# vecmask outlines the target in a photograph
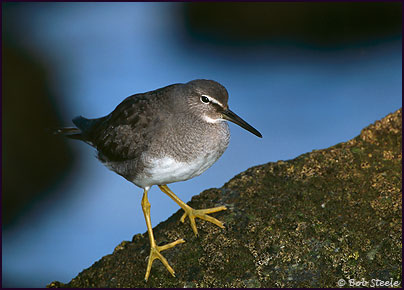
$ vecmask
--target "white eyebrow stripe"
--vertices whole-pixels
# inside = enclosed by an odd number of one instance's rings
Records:
[[[207,97],[211,102],[216,104],[222,107],[223,109],[224,107],[222,103],[218,101],[214,98],[208,95],[201,95]]]

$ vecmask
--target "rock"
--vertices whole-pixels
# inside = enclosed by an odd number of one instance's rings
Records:
[[[402,261],[402,165],[402,108],[364,129],[359,136],[347,142],[301,155],[294,160],[280,161],[253,167],[234,177],[221,188],[209,189],[192,198],[189,204],[196,209],[226,205],[229,210],[212,214],[227,225],[224,230],[212,224],[198,219],[197,224],[200,236],[195,237],[190,227],[179,222],[182,209],[153,229],[157,242],[168,243],[180,238],[187,239],[185,243],[163,252],[176,273],[176,278],[172,277],[159,260],[154,262],[148,283],[144,281],[149,245],[147,233],[135,235],[131,242],[122,242],[113,253],[102,258],[67,284],[52,282],[49,287],[337,287],[338,280],[354,279],[358,281],[375,279],[401,281]]]

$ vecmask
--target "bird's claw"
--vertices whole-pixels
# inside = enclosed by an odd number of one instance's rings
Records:
[[[159,259],[171,274],[174,278],[175,277],[175,273],[172,267],[171,267],[166,259],[160,252],[173,247],[178,244],[183,243],[186,241],[182,239],[179,239],[174,242],[161,246],[151,246],[150,251],[150,255],[149,255],[147,268],[145,276],[145,281],[147,282],[151,270],[152,264],[155,259]]]
[[[185,212],[180,219],[181,222],[184,223],[186,217],[188,216],[190,221],[191,228],[193,229],[195,235],[198,236],[198,232],[195,221],[195,218],[199,218],[210,222],[220,227],[220,228],[224,228],[224,227],[223,223],[207,214],[212,213],[228,209],[224,206],[220,206],[220,207],[211,208],[207,209],[201,209],[197,210],[192,208],[186,209],[184,209]]]

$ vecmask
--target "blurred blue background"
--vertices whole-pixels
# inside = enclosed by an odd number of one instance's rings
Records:
[[[214,79],[224,85],[230,93],[229,107],[262,133],[263,140],[234,125],[230,125],[232,136],[229,148],[217,163],[200,176],[191,180],[172,184],[171,189],[185,202],[205,189],[221,186],[234,176],[252,166],[294,158],[303,153],[331,146],[357,136],[362,128],[402,107],[402,64],[401,3],[357,3],[352,6],[340,3],[305,5],[301,3],[258,3],[252,4],[212,3],[3,3],[3,103],[2,134],[3,199],[2,274],[3,287],[42,287],[55,280],[67,283],[80,272],[113,250],[122,240],[131,240],[133,235],[145,232],[146,228],[140,204],[142,190],[106,168],[96,159],[94,150],[84,143],[52,136],[44,129],[72,125],[71,119],[79,114],[93,119],[107,114],[127,96],[198,78]],[[178,211],[178,206],[154,186],[149,195],[153,227]]]

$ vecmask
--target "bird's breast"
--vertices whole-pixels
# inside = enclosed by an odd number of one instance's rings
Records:
[[[144,153],[141,159],[144,166],[143,171],[134,178],[133,183],[141,187],[155,185],[159,185],[188,180],[201,174],[214,164],[217,161],[227,148],[229,141],[228,127],[225,126],[221,137],[213,140],[209,140],[205,145],[192,152],[194,154],[188,154],[188,158],[180,154],[174,155],[169,154],[162,156],[156,156],[145,154]]]
[[[171,157],[164,157],[160,159],[154,159],[149,161],[147,166],[141,176],[137,176],[133,182],[142,187],[146,186],[167,184],[170,183],[187,180],[199,175],[211,166],[217,159],[217,157],[213,155],[209,155],[205,156],[202,156],[189,162],[185,162],[179,161]]]

